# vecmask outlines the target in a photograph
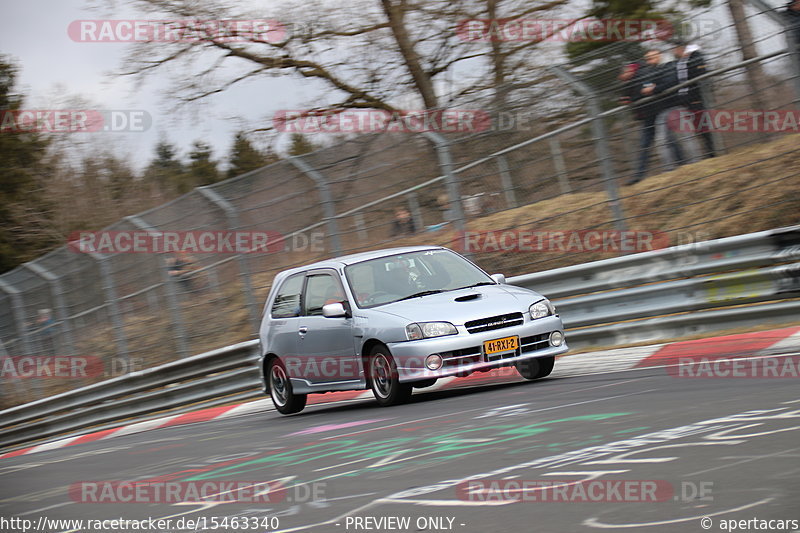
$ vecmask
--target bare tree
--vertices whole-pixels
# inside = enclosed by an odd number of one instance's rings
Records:
[[[757,53],[747,18],[742,0],[728,0],[727,4],[732,18],[739,42],[743,60],[748,60],[757,57]],[[763,99],[766,83],[763,69],[761,63],[755,62],[750,64],[746,68],[746,72],[752,95],[753,103],[757,109],[768,109]]]
[[[181,42],[136,44],[130,54],[123,74],[142,76],[157,72],[176,72],[167,65],[182,64],[174,81],[174,95],[184,102],[197,101],[249,80],[265,76],[295,76],[315,82],[326,99],[316,102],[315,109],[322,111],[363,108],[397,111],[398,100],[413,97],[426,109],[442,108],[467,95],[495,95],[503,102],[513,84],[530,85],[543,58],[534,52],[540,41],[502,42],[496,38],[474,43],[457,36],[458,25],[466,19],[514,19],[554,12],[567,4],[567,0],[467,0],[463,2],[444,0],[359,0],[334,6],[320,0],[284,7],[281,15],[273,17],[246,12],[238,3],[215,0],[129,0],[128,4],[152,18],[161,17],[166,20],[209,20],[280,19],[288,31],[277,39],[243,33],[225,35],[197,29],[197,25],[189,25],[197,38]],[[458,78],[457,87],[444,85],[444,80]]]

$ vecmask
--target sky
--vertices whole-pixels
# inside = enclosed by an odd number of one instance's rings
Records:
[[[179,109],[165,96],[171,84],[163,72],[148,79],[141,86],[131,77],[114,77],[109,74],[124,67],[124,55],[130,45],[125,43],[84,43],[72,41],[66,30],[74,20],[108,18],[142,18],[123,11],[114,12],[91,10],[88,0],[0,0],[0,54],[10,55],[20,67],[17,90],[27,96],[26,108],[46,109],[63,108],[68,98],[78,96],[88,101],[91,109],[144,110],[152,116],[152,126],[142,133],[76,134],[81,135],[109,135],[107,145],[111,145],[128,157],[135,168],[143,168],[152,157],[155,143],[165,137],[177,145],[181,154],[185,155],[195,140],[201,140],[212,146],[216,159],[228,154],[235,131],[268,125],[274,112],[281,109],[300,109],[324,96],[320,85],[294,77],[264,77],[236,86],[197,105]],[[759,47],[762,53],[782,44],[778,40]],[[724,8],[713,11],[727,25],[727,13]],[[755,24],[756,35],[770,26],[760,21]],[[267,0],[250,0],[256,10],[259,3],[266,5]],[[87,145],[96,146],[96,136]],[[332,5],[341,0],[324,0]]]
[[[128,133],[107,133],[110,143],[129,154],[132,163],[138,168],[144,167],[152,156],[155,143],[164,136],[176,144],[184,155],[198,138],[211,145],[217,158],[228,153],[235,131],[263,126],[277,109],[297,109],[302,102],[314,99],[314,86],[291,78],[262,77],[256,81],[235,87],[200,104],[176,110],[165,94],[171,83],[160,74],[147,79],[141,86],[130,77],[114,77],[109,74],[124,67],[124,55],[130,45],[126,43],[89,43],[72,41],[66,31],[71,21],[105,18],[126,19],[124,12],[110,14],[89,9],[86,0],[32,0],[18,1],[0,0],[0,54],[10,55],[20,68],[16,91],[26,95],[26,108],[47,109],[63,109],[67,98],[77,96],[89,101],[92,109],[145,110],[152,118],[152,125],[146,132]]]

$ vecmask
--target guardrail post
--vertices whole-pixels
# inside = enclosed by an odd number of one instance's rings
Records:
[[[0,279],[0,290],[8,294],[12,302],[12,311],[20,340],[22,345],[23,355],[33,355],[29,337],[28,330],[23,312],[23,304],[20,291],[4,280]]]
[[[157,267],[160,271],[160,275],[165,289],[167,304],[175,333],[178,353],[182,358],[190,355],[185,327],[182,319],[176,291],[177,282],[168,272],[167,265],[161,254],[156,254]],[[151,226],[137,216],[126,216],[125,219],[137,228],[148,232],[152,234],[161,234],[161,231]]]
[[[334,201],[331,194],[329,185],[323,176],[299,156],[289,157],[288,161],[304,174],[313,180],[318,188],[325,215],[325,219],[328,229],[331,247],[331,251],[334,255],[338,255],[341,251],[341,246],[339,238],[339,233]]]
[[[449,143],[446,138],[435,132],[429,131],[421,133],[434,143],[441,171],[444,178],[448,195],[450,206],[450,210],[453,216],[453,222],[457,233],[462,237],[465,233],[465,225],[460,190],[460,184],[453,171],[452,156],[449,147]]]
[[[800,43],[797,42],[794,33],[795,31],[800,32],[800,28],[794,28],[790,21],[775,10],[775,8],[763,0],[744,0],[748,3],[753,6],[762,13],[768,16],[775,22],[783,28],[790,62],[793,73],[793,82],[795,94],[794,103],[800,102]]]
[[[242,280],[244,297],[253,331],[258,334],[260,326],[260,311],[255,301],[253,292],[250,269],[246,258],[240,254],[236,254],[237,263]],[[206,186],[202,186],[194,189],[211,203],[223,211],[228,222],[229,228],[233,231],[237,230],[240,226],[237,212],[234,206],[214,190]]]
[[[106,306],[110,313],[118,354],[125,364],[125,368],[129,368],[129,354],[126,335],[124,329],[124,324],[122,320],[119,308],[114,281],[108,264],[109,256],[96,252],[89,252],[88,255],[94,259],[98,264],[103,282],[103,287],[106,299]]]
[[[601,115],[602,111],[596,95],[591,90],[588,86],[561,67],[553,66],[549,68],[560,78],[586,98],[588,111],[592,119],[593,140],[598,158],[600,162],[604,181],[610,203],[616,229],[624,232],[627,228],[621,203],[619,199],[618,189],[612,164],[607,132],[604,121]]]
[[[514,208],[518,206],[514,190],[512,175],[511,177],[508,162],[504,155],[496,157],[497,164],[501,179],[501,183],[503,190],[507,208]]]
[[[54,310],[60,324],[59,332],[63,338],[66,355],[76,355],[71,326],[64,301],[63,294],[63,289],[59,277],[54,274],[42,266],[34,262],[29,262],[22,265],[33,273],[47,282],[49,286],[54,305]]]

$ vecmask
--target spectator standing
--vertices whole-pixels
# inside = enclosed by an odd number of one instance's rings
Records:
[[[635,114],[640,117],[642,123],[640,134],[639,160],[635,176],[625,184],[632,185],[644,179],[649,165],[650,152],[656,137],[656,124],[658,117],[665,117],[664,113],[676,107],[676,96],[672,94],[642,103],[637,103],[646,98],[657,97],[666,90],[676,85],[677,79],[673,65],[662,65],[662,56],[660,51],[652,49],[645,53],[645,65],[638,69],[635,76],[630,80],[636,88],[630,92],[633,100]],[[674,161],[680,164],[684,161],[683,151],[675,136],[674,132],[669,128],[663,127],[664,136]],[[662,125],[667,126],[664,119]]]
[[[391,236],[411,235],[416,232],[416,227],[409,211],[404,208],[398,208],[395,212],[395,218],[392,225]]]
[[[182,252],[178,252],[169,258],[166,263],[167,269],[170,276],[177,281],[180,287],[187,291],[193,290],[192,274],[194,263],[194,258],[189,254]]]
[[[54,340],[55,332],[55,321],[52,314],[52,310],[47,308],[38,310],[36,319],[32,326],[35,337],[38,343],[41,355],[55,355],[55,345]]]
[[[707,127],[702,126],[702,118],[708,107],[704,99],[704,93],[708,85],[703,81],[679,89],[679,96],[682,104],[692,115],[694,133],[700,138],[704,146],[703,155],[708,158],[716,156],[713,137]],[[680,40],[675,40],[673,52],[677,59],[676,64],[677,81],[680,84],[698,77],[706,73],[707,69],[706,61],[698,46],[689,44]]]

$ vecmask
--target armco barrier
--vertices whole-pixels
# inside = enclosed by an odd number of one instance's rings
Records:
[[[607,346],[648,341],[771,322],[781,323],[800,321],[800,249],[800,226],[789,227],[626,256],[510,278],[508,283],[535,289],[554,301],[568,330],[567,337],[572,347]],[[0,412],[0,446],[10,446],[97,425],[203,402],[206,407],[261,395],[258,375],[259,341],[251,340],[172,362],[8,409]]]

